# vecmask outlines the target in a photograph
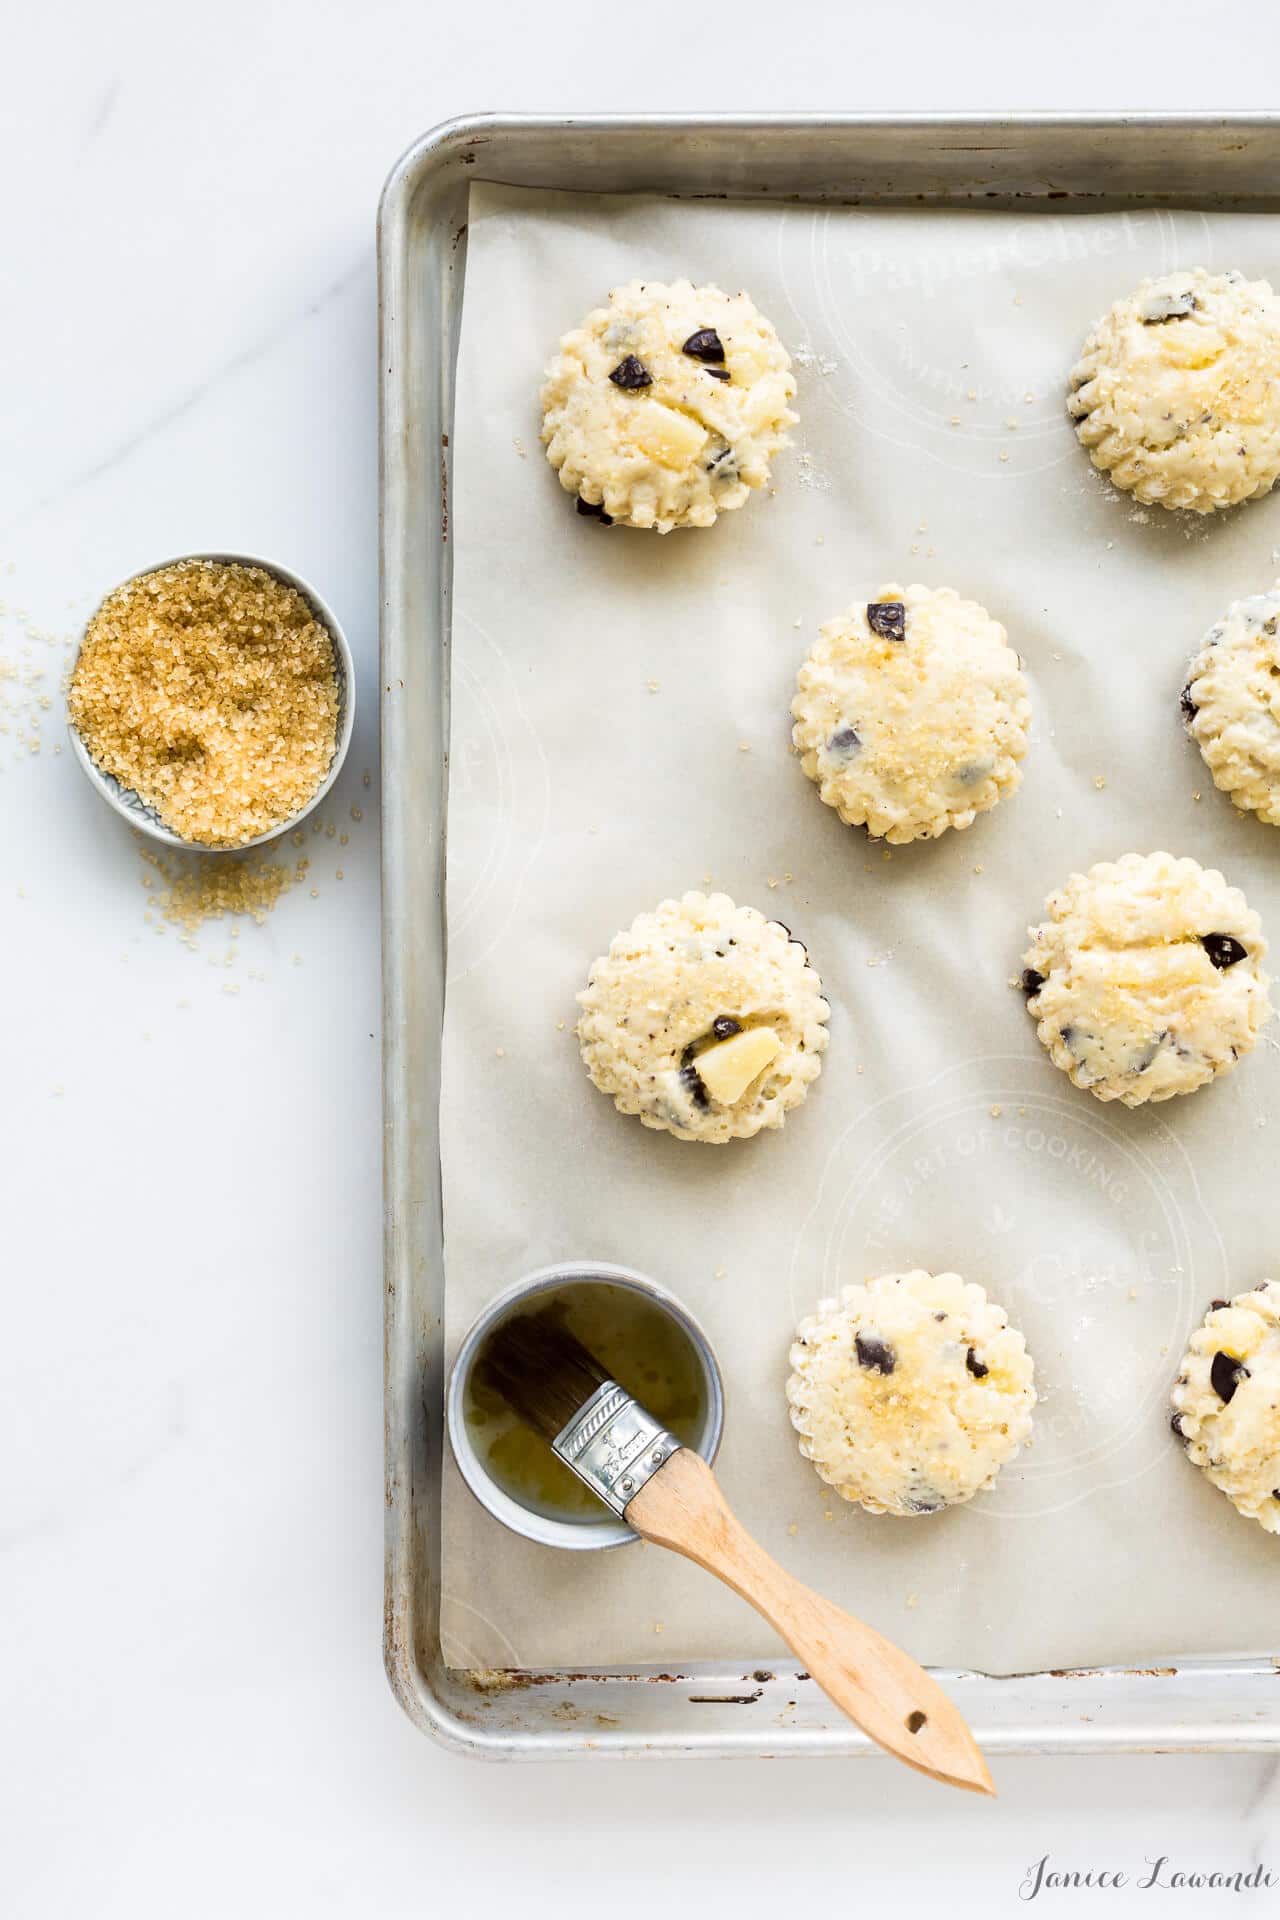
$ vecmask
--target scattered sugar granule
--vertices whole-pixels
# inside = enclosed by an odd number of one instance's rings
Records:
[[[151,894],[151,900],[165,922],[191,935],[207,920],[244,915],[260,925],[295,878],[287,867],[257,855],[211,861],[194,855],[168,854],[140,846],[140,855],[163,885]],[[238,937],[238,929],[231,929],[232,937]],[[148,910],[143,920],[152,918]]]
[[[1095,776],[1093,782],[1095,789],[1100,791],[1106,788],[1106,777],[1100,774]]]
[[[998,1104],[994,1104],[989,1108],[991,1118],[999,1118],[1002,1114],[1002,1106]]]

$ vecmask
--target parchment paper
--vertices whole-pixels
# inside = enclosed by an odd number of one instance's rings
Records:
[[[729,1416],[718,1471],[743,1520],[785,1564],[931,1661],[1003,1672],[1275,1647],[1280,1541],[1245,1520],[1186,1462],[1167,1428],[1167,1392],[1187,1335],[1210,1301],[1276,1271],[1280,1103],[1275,1040],[1194,1097],[1131,1113],[1077,1091],[1047,1060],[1012,983],[1028,926],[1068,872],[1128,851],[1166,848],[1225,870],[1280,942],[1280,833],[1237,816],[1179,730],[1178,695],[1188,654],[1230,599],[1268,587],[1280,569],[1280,494],[1209,523],[1138,508],[1095,476],[1062,411],[1067,374],[1089,323],[1144,274],[1187,264],[1278,277],[1280,228],[1262,216],[937,214],[695,205],[480,189],[473,191],[455,435],[453,705],[443,1126],[449,1351],[489,1297],[527,1270],[565,1256],[634,1264],[680,1293],[712,1334],[727,1378]],[[558,338],[622,279],[684,275],[750,291],[799,360],[796,445],[776,462],[776,489],[706,530],[659,537],[578,518],[540,452],[537,401],[542,365]],[[888,855],[823,807],[789,751],[788,707],[797,667],[819,622],[889,582],[950,584],[994,611],[1027,661],[1037,721],[1022,791],[968,831]],[[980,1279],[1026,1332],[1041,1398],[1033,1447],[973,1504],[924,1520],[873,1518],[829,1495],[797,1451],[782,1392],[794,1322],[845,1280],[917,1264]],[[711,885],[782,918],[808,944],[833,1008],[823,1076],[781,1133],[710,1149],[647,1131],[592,1089],[576,1054],[574,994],[615,931],[668,895]],[[761,1656],[772,1637],[739,1600],[656,1547],[571,1556],[525,1544],[486,1516],[449,1465],[445,1492],[444,1637],[454,1664],[545,1667]]]

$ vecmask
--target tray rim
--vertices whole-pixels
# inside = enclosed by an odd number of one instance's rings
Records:
[[[842,140],[956,140],[955,153],[1021,155],[1041,135],[1057,133],[1089,146],[1110,136],[1162,142],[1220,138],[1222,153],[1246,153],[1255,135],[1274,146],[1272,193],[1244,192],[1228,197],[1280,203],[1280,114],[1269,112],[1051,112],[573,115],[474,114],[447,119],[412,143],[391,168],[378,208],[380,630],[381,634],[384,1240],[384,1664],[392,1691],[413,1722],[452,1750],[486,1758],[872,1754],[872,1745],[853,1728],[787,1722],[784,1697],[798,1692],[793,1669],[739,1671],[736,1664],[707,1663],[686,1674],[652,1668],[532,1675],[462,1673],[445,1668],[428,1623],[438,1596],[438,1566],[419,1565],[415,1493],[441,1462],[442,1391],[433,1421],[429,1402],[442,1365],[442,1325],[417,1304],[414,1284],[434,1254],[423,1242],[423,1214],[439,1216],[439,1177],[418,1193],[414,1169],[423,1152],[415,1120],[438,1147],[431,1102],[412,1081],[405,1034],[417,979],[403,936],[418,903],[425,871],[433,883],[439,949],[431,963],[429,989],[443,992],[443,885],[449,577],[448,526],[452,370],[449,338],[432,341],[440,387],[418,394],[412,379],[409,252],[414,203],[431,192],[461,208],[473,180],[503,179],[486,165],[533,141],[616,137]],[[942,1672],[990,1754],[1108,1751],[1280,1752],[1280,1657],[1186,1661],[1179,1667],[1082,1669],[1011,1676]],[[439,813],[412,846],[398,772],[414,734],[415,671],[432,674],[440,702]],[[440,527],[427,537],[422,581],[410,584],[405,563],[411,520],[403,466],[414,435],[440,455],[423,473],[429,498],[417,506],[418,520]],[[970,193],[947,191],[939,199],[1013,203],[1084,195],[976,187]],[[410,645],[411,596],[419,600],[436,648],[427,662]],[[736,1687],[753,1693],[695,1694],[691,1701],[716,1713],[682,1715],[676,1694],[691,1687]],[[1188,191],[1129,193],[1118,183],[1108,200],[1189,203]],[[770,197],[858,199],[871,196],[759,189]],[[452,234],[448,254],[461,268],[465,217]],[[428,1048],[438,1075],[439,1033]],[[640,1699],[639,1725],[626,1724]]]

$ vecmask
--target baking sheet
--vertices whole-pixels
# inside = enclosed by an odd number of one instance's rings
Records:
[[[1280,1108],[1273,1040],[1218,1086],[1145,1113],[1118,1112],[1073,1089],[1042,1055],[1011,979],[1044,895],[1074,867],[1160,845],[1222,867],[1280,934],[1272,831],[1234,814],[1179,733],[1176,702],[1187,655],[1230,598],[1271,584],[1280,563],[1280,499],[1208,523],[1139,508],[1095,476],[1061,412],[1065,376],[1089,321],[1142,274],[1192,263],[1275,276],[1279,246],[1267,217],[1170,213],[1001,215],[693,205],[473,189],[455,430],[453,692],[443,1112],[448,1351],[491,1294],[531,1266],[593,1256],[639,1266],[683,1295],[717,1343],[729,1390],[721,1479],[744,1520],[786,1564],[935,1663],[1002,1671],[1270,1650],[1275,1620],[1276,1540],[1245,1522],[1180,1457],[1163,1408],[1184,1339],[1209,1299],[1273,1271],[1270,1154]],[[777,491],[705,532],[646,537],[578,518],[540,454],[536,400],[541,366],[554,341],[619,279],[681,275],[749,288],[798,358],[797,445],[776,463]],[[845,1279],[911,1264],[954,1267],[986,1284],[1028,1336],[1041,1395],[1034,1446],[972,1505],[916,1523],[870,1517],[828,1495],[796,1450],[781,1391],[794,1321]],[[1027,662],[1038,718],[1022,791],[967,832],[886,856],[822,807],[787,748],[794,671],[819,621],[886,583],[953,584],[1001,617]],[[573,995],[593,958],[635,913],[689,886],[717,886],[784,919],[808,943],[834,1010],[822,1079],[782,1133],[713,1151],[647,1132],[592,1090],[576,1056]],[[770,1636],[743,1604],[657,1548],[563,1557],[512,1537],[475,1504],[449,1465],[445,1485],[442,1641],[451,1665],[550,1667],[763,1656]]]

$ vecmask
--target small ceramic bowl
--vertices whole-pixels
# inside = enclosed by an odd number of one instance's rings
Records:
[[[248,554],[221,552],[181,555],[144,568],[120,585],[189,561],[210,561],[260,569],[296,590],[305,599],[332,641],[338,692],[338,709],[335,748],[327,773],[308,802],[287,819],[256,837],[228,847],[212,847],[184,838],[163,823],[152,808],[133,790],[124,787],[94,761],[79,733],[68,717],[67,725],[74,756],[96,791],[131,825],[155,841],[172,849],[214,855],[239,855],[291,831],[322,802],[338,778],[350,744],[354,724],[355,692],[354,664],[349,645],[334,612],[307,581],[282,565]],[[86,622],[80,645],[100,607],[101,602]]]
[[[688,1346],[700,1378],[700,1421],[691,1444],[708,1463],[714,1462],[723,1429],[724,1403],[722,1376],[710,1342],[698,1323],[672,1294],[636,1271],[606,1263],[579,1262],[540,1269],[512,1286],[492,1302],[467,1332],[454,1362],[447,1390],[446,1418],[454,1457],[467,1486],[485,1508],[511,1530],[542,1545],[581,1551],[606,1549],[630,1543],[640,1537],[601,1502],[598,1515],[580,1521],[556,1518],[511,1496],[492,1476],[472,1437],[466,1416],[469,1384],[473,1368],[491,1331],[519,1308],[525,1308],[539,1296],[570,1286],[576,1288],[595,1284],[639,1293],[665,1316]]]

